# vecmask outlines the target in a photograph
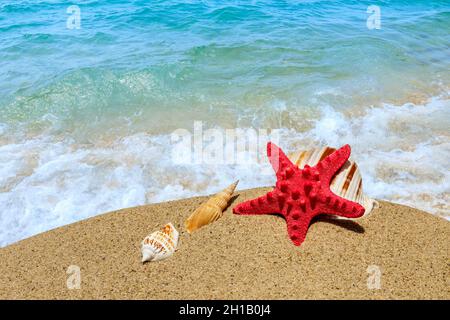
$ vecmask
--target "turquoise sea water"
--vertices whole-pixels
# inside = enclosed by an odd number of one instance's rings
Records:
[[[194,121],[202,121],[204,127],[222,130],[233,128],[281,129],[279,145],[288,150],[325,145],[338,146],[349,142],[363,173],[365,191],[371,196],[413,206],[440,215],[449,216],[450,101],[450,1],[236,1],[195,0],[183,1],[47,1],[1,1],[0,8],[0,246],[39,232],[113,209],[213,192],[237,178],[241,179],[241,188],[269,185],[274,179],[252,168],[232,165],[178,165],[171,162],[171,132],[181,128],[193,131]],[[368,8],[371,4],[380,7],[380,29],[367,28]],[[66,11],[72,4],[80,8],[80,29],[69,29],[66,23],[73,13]]]

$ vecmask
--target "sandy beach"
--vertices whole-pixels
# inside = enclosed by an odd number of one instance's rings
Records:
[[[288,238],[284,219],[277,216],[235,216],[230,209],[237,203],[263,194],[268,188],[237,191],[237,196],[219,221],[190,235],[184,229],[184,220],[206,197],[201,197],[131,208],[105,214],[46,232],[0,249],[0,298],[5,299],[264,299],[450,299],[449,255],[450,223],[442,218],[404,206],[384,202],[367,217],[354,221],[319,218],[311,225],[305,242],[299,247],[295,247]],[[167,260],[145,264],[141,263],[140,242],[146,235],[170,221],[180,230],[180,240],[177,252]],[[81,284],[79,289],[68,289],[66,283],[69,276],[66,272],[70,265],[80,266]],[[380,275],[379,288],[373,287],[373,276]]]

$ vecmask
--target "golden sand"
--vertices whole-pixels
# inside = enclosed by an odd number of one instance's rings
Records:
[[[184,221],[204,200],[204,196],[189,199],[126,209],[102,215],[41,234],[0,249],[0,298],[101,299],[105,298],[138,299],[319,299],[337,298],[366,299],[398,298],[415,299],[450,299],[449,254],[450,222],[415,209],[385,202],[369,216],[355,221],[320,218],[312,224],[305,241],[300,247],[295,247],[288,238],[284,218],[277,216],[235,216],[229,207],[221,219],[189,235],[184,229]],[[168,222],[172,222],[180,232],[179,250],[167,260],[145,264],[141,264],[140,243],[144,237]],[[81,276],[80,289],[68,289],[67,280],[75,274],[66,272],[70,265],[80,266]],[[236,192],[239,196],[232,205],[263,194],[267,188]]]

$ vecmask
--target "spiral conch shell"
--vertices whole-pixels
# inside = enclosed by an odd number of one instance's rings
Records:
[[[352,201],[357,202],[365,208],[364,216],[368,215],[374,207],[378,207],[378,203],[376,200],[372,199],[363,193],[361,174],[357,165],[353,160],[349,159],[346,162],[334,177],[331,182],[330,188],[333,193],[346,199]],[[314,166],[320,161],[335,151],[335,148],[327,147],[323,147],[321,148],[316,148],[311,150],[295,152],[288,155],[289,159],[300,168],[302,168],[307,164],[310,166]]]
[[[219,219],[223,215],[223,211],[228,205],[229,200],[230,200],[235,189],[239,181],[237,181],[232,184],[222,191],[216,194],[211,197],[191,214],[191,216],[186,220],[185,225],[188,232],[191,233],[205,225],[209,224]]]
[[[141,248],[142,256],[142,262],[151,261],[156,261],[164,259],[169,257],[175,252],[178,242],[179,233],[171,223],[167,223],[161,230],[154,232],[148,236],[143,239]]]

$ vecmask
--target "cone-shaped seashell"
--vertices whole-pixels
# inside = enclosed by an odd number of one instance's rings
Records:
[[[142,256],[142,262],[151,261],[156,261],[161,260],[167,258],[173,254],[177,246],[178,242],[179,233],[171,223],[167,223],[161,230],[154,232],[148,236],[143,239],[141,248]]]
[[[331,182],[330,188],[332,192],[348,200],[356,202],[362,205],[365,209],[364,216],[368,215],[374,207],[378,207],[378,202],[365,195],[363,192],[362,183],[362,178],[357,164],[350,158],[342,167],[334,177]],[[300,168],[304,168],[305,165],[314,166],[320,161],[335,151],[335,148],[327,147],[320,148],[316,148],[311,150],[295,152],[288,155],[289,159]]]
[[[235,189],[239,181],[237,181],[232,184],[222,191],[216,194],[211,197],[191,214],[191,216],[186,220],[185,224],[186,230],[190,233],[202,227],[219,219],[223,215],[223,211],[228,205],[229,200],[230,200]]]

